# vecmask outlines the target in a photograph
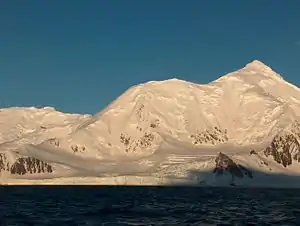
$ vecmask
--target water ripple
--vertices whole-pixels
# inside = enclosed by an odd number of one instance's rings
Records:
[[[199,225],[300,225],[300,214],[299,205],[300,197],[298,190],[254,189],[188,188],[121,187],[72,186],[58,187],[41,187],[20,186],[16,187],[0,187],[1,196],[0,203],[0,222],[4,225],[86,225],[116,225]]]

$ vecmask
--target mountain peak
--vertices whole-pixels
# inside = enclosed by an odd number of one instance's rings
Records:
[[[261,73],[268,77],[272,78],[283,79],[282,76],[277,73],[270,67],[262,62],[258,60],[253,60],[253,61],[247,64],[243,69],[244,70],[253,71]]]
[[[253,61],[247,64],[246,67],[247,67],[254,68],[252,67],[259,68],[271,68],[262,62],[258,60],[253,60]]]

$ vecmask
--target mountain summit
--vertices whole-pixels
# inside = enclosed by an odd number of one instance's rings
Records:
[[[249,63],[244,67],[249,68],[254,68],[258,70],[260,70],[271,69],[271,68],[262,62],[258,60],[253,60],[253,61]]]
[[[298,122],[300,110],[300,90],[286,81],[269,67],[258,60],[254,60],[241,69],[223,76],[208,84],[197,84],[177,79],[149,82],[131,87],[102,111],[94,115],[80,115],[66,114],[45,108],[41,109],[12,108],[0,111],[0,121],[2,122],[0,164],[1,178],[16,184],[22,178],[76,178],[89,176],[105,178],[107,183],[117,183],[113,176],[117,176],[118,180],[141,184],[148,178],[150,184],[171,182],[168,178],[172,178],[176,181],[181,180],[196,181],[188,176],[190,171],[208,172],[209,177],[204,177],[200,180],[207,185],[220,184],[227,175],[231,178],[229,184],[241,182],[254,183],[255,179],[254,169],[259,172],[268,173],[277,171],[281,173],[296,172],[300,158],[300,127]]]
[[[272,68],[266,65],[262,62],[258,60],[254,60],[246,65],[243,69],[255,72],[264,74],[266,76],[278,78],[283,79],[280,75],[272,70]]]

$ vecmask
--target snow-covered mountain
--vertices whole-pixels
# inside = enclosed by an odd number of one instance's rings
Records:
[[[196,84],[176,79],[161,81],[154,81],[132,87],[102,111],[95,115],[64,114],[52,108],[9,108],[0,110],[0,170],[2,183],[85,183],[114,184],[185,184],[189,183],[201,185],[293,186],[300,185],[300,112],[300,90],[260,61],[255,60],[239,70],[223,76],[207,85]]]

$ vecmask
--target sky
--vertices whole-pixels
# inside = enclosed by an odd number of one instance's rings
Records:
[[[262,61],[279,73],[287,80],[298,86],[300,85],[300,0],[283,1],[279,0],[253,0],[249,1],[233,0],[113,0],[91,0],[87,1],[77,0],[53,0],[49,1],[33,0],[22,1],[16,0],[0,0],[0,107],[25,106],[51,106],[61,111],[68,112],[93,114],[100,111],[130,87],[143,82],[173,78],[177,78],[198,83],[208,83],[227,73],[238,69],[255,59]]]

